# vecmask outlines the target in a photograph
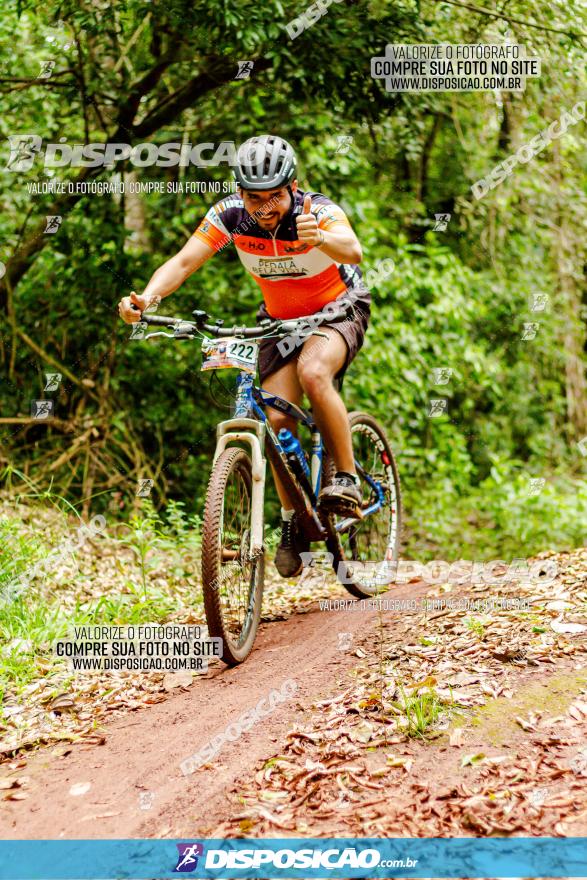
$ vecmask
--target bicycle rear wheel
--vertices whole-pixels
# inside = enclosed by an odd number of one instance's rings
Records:
[[[326,542],[327,548],[333,557],[333,566],[340,581],[351,594],[360,598],[370,597],[387,590],[389,583],[393,581],[399,555],[402,514],[400,479],[395,459],[384,430],[372,416],[361,412],[350,412],[349,417],[353,446],[353,452],[360,480],[363,497],[362,511],[368,511],[369,507],[379,502],[380,508],[359,520],[333,516],[331,522],[335,525],[344,525],[343,530],[335,535],[332,531]],[[333,462],[329,459],[327,479],[332,477],[334,470]]]
[[[264,577],[264,553],[251,560],[250,552],[252,481],[252,468],[250,456],[243,449],[232,447],[222,452],[215,464],[209,480],[204,515],[202,539],[202,572],[204,603],[209,635],[223,639],[223,661],[229,665],[235,665],[244,661],[252,649],[260,619]]]

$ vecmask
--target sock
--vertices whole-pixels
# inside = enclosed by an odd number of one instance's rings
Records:
[[[287,522],[291,521],[294,515],[294,509],[286,509],[281,506],[281,513],[282,521]]]
[[[344,477],[350,478],[354,482],[356,486],[360,486],[360,481],[357,475],[349,472],[341,471],[336,471],[335,478]]]

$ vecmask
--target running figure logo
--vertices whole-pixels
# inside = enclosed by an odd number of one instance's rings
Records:
[[[182,843],[177,845],[178,853],[178,862],[173,871],[183,873],[192,872],[196,869],[198,862],[198,857],[203,855],[203,845],[198,843]]]
[[[42,137],[35,135],[10,135],[8,138],[10,146],[10,156],[4,169],[12,171],[27,171],[32,168],[36,155],[40,152],[42,145]]]
[[[248,79],[254,67],[254,61],[238,61],[239,68],[235,79]]]

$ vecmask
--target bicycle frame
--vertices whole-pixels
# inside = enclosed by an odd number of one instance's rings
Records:
[[[267,441],[271,459],[293,490],[292,494],[296,508],[305,517],[305,526],[311,540],[324,540],[327,533],[317,514],[317,499],[320,492],[323,468],[324,447],[321,435],[311,415],[300,407],[255,385],[253,376],[247,372],[241,372],[236,379],[236,394],[233,417],[217,425],[217,444],[213,463],[229,444],[237,441],[248,444],[251,450],[253,481],[251,504],[251,529],[250,552],[252,558],[263,552],[264,512],[264,493],[266,474],[265,442]],[[312,445],[310,467],[312,494],[311,499],[290,467],[280,443],[272,428],[264,411],[267,406],[277,409],[305,425],[310,430]],[[357,470],[376,493],[376,501],[363,511],[363,519],[383,507],[385,497],[384,490],[380,483],[368,475],[359,462],[355,460]],[[342,533],[358,520],[353,517],[348,517],[336,523],[335,530]]]
[[[391,512],[398,522],[391,520],[386,534],[385,561],[397,554],[401,519],[401,498],[396,463],[383,429],[370,415],[360,412],[351,413],[349,421],[354,438],[367,440],[366,466],[380,474],[379,456],[386,468],[378,480],[355,458],[356,471],[369,488],[369,506],[334,506],[334,513],[319,504],[321,486],[333,467],[332,452],[325,448],[321,434],[310,412],[255,384],[255,369],[261,340],[300,336],[300,326],[304,326],[302,341],[309,325],[312,334],[327,336],[316,329],[314,315],[289,320],[263,319],[258,326],[223,327],[222,319],[210,324],[207,313],[195,309],[192,321],[161,315],[140,316],[142,325],[165,328],[147,335],[189,340],[200,339],[205,357],[202,370],[215,370],[228,367],[237,369],[233,416],[217,425],[217,440],[205,506],[202,555],[202,580],[206,617],[211,634],[222,637],[229,666],[242,662],[252,648],[261,613],[264,572],[264,504],[267,458],[271,463],[276,480],[282,486],[296,513],[296,527],[307,542],[323,542],[340,581],[355,596],[372,595],[379,582],[363,584],[346,560],[370,558],[371,530],[359,536],[361,521],[385,507],[389,491]],[[310,468],[295,449],[295,456],[286,453],[266,413],[268,406],[309,429],[312,444]],[[238,637],[234,630],[235,621],[230,612],[233,604],[228,596],[228,617],[218,589],[223,582],[224,562],[235,559],[241,571],[238,582]],[[239,480],[236,513],[232,512],[233,479]],[[347,316],[349,310],[345,305],[329,321]],[[248,597],[242,601],[242,578],[248,581]],[[214,347],[213,339],[225,340],[229,345]],[[351,511],[343,520],[336,510]],[[348,547],[341,540],[341,534],[347,533]],[[246,612],[242,624],[240,609]],[[367,551],[361,548],[366,539]]]

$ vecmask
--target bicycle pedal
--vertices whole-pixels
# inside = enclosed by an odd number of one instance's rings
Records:
[[[330,497],[319,503],[319,510],[323,511],[327,514],[334,514],[339,516],[355,518],[359,520],[364,518],[362,510],[357,504],[350,501],[347,502],[343,499],[335,499]]]

